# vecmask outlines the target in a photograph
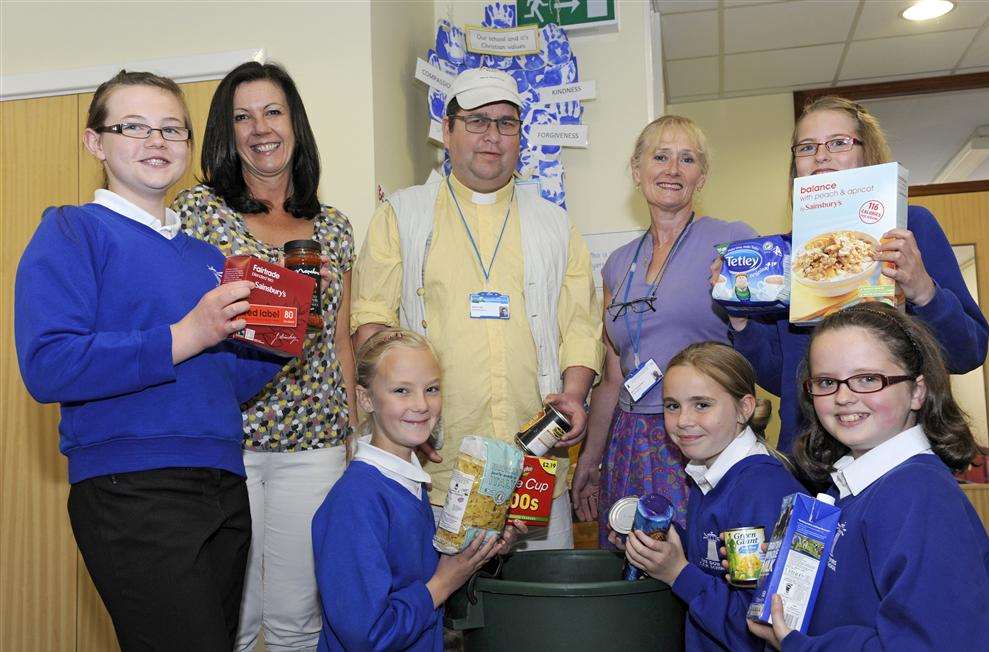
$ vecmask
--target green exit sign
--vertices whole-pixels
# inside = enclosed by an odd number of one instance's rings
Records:
[[[516,0],[517,20],[518,25],[535,24],[543,26],[552,22],[568,29],[612,25],[617,25],[616,0]]]

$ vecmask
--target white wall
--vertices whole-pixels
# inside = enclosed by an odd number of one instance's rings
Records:
[[[436,149],[427,140],[428,123],[427,86],[413,79],[417,57],[423,57],[434,40],[435,26],[431,1],[398,3],[374,2],[371,7],[372,102],[374,109],[373,141],[375,184],[380,184],[385,194],[406,186],[424,181],[430,169],[436,162]],[[362,239],[366,228],[360,228],[358,237]]]
[[[746,221],[757,231],[766,234],[789,231],[788,194],[789,181],[790,141],[794,124],[792,94],[779,94],[667,105],[667,113],[683,115],[693,119],[705,133],[709,142],[711,165],[708,181],[698,199],[699,211],[722,219]]]
[[[359,240],[376,204],[375,187],[379,175],[388,183],[407,185],[419,178],[413,172],[416,140],[425,141],[424,126],[420,139],[414,131],[422,122],[407,98],[416,92],[410,73],[411,33],[423,29],[427,40],[434,11],[431,2],[411,2],[400,5],[374,6],[367,2],[242,2],[229,3],[209,2],[194,3],[158,2],[111,3],[91,2],[60,3],[38,2],[0,5],[3,75],[83,67],[214,52],[264,48],[270,59],[283,64],[296,81],[316,135],[323,166],[320,199],[339,208],[350,217]],[[178,28],[166,28],[162,22],[166,15],[178,16]],[[396,86],[373,85],[374,76]],[[404,141],[393,134],[406,131],[406,122],[410,129]],[[372,51],[383,53],[373,60]]]

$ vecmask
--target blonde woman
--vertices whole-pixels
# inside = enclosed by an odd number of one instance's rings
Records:
[[[677,508],[679,523],[685,522],[687,494],[683,457],[667,436],[663,419],[662,374],[673,355],[691,343],[708,340],[727,343],[728,328],[723,316],[716,312],[710,297],[709,270],[716,244],[750,237],[754,232],[747,224],[694,215],[694,197],[706,182],[709,169],[706,136],[690,119],[678,116],[663,116],[646,126],[637,139],[630,162],[633,178],[649,209],[651,223],[645,234],[613,252],[603,268],[606,360],[601,382],[592,394],[587,439],[574,476],[572,494],[580,520],[600,519],[600,544],[607,547],[607,509],[620,497],[654,492],[666,495]],[[623,383],[630,375],[640,382],[634,395]]]

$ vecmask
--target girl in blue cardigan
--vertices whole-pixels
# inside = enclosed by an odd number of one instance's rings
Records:
[[[415,454],[415,449],[429,438],[441,414],[440,367],[431,345],[420,334],[389,328],[368,339],[357,352],[357,392],[359,407],[370,415],[371,434],[359,439],[354,459],[315,514],[311,527],[317,584],[324,613],[318,651],[406,650],[440,652],[443,648],[443,602],[492,556],[507,551],[514,538],[513,527],[500,537],[477,538],[458,555],[440,555],[431,544],[436,530],[426,485],[431,481]]]
[[[740,527],[762,527],[767,536],[771,533],[785,496],[802,490],[780,455],[768,447],[762,434],[772,409],[768,401],[755,399],[755,373],[743,356],[726,345],[708,341],[688,346],[670,361],[663,385],[664,414],[667,431],[689,462],[685,470],[691,481],[687,512],[687,529],[682,535],[671,529],[667,541],[657,541],[635,530],[628,538],[626,554],[630,562],[656,579],[666,582],[689,607],[685,629],[685,649],[696,651],[726,651],[763,650],[764,643],[746,629],[746,612],[752,598],[752,589],[728,586],[718,552],[719,536],[727,530]]]
[[[951,473],[965,469],[980,451],[952,394],[938,343],[920,322],[878,302],[858,305],[827,317],[813,332],[802,380],[802,409],[810,425],[799,438],[795,451],[798,464],[813,480],[834,482],[830,492],[843,513],[807,634],[791,630],[784,624],[782,598],[774,597],[772,627],[750,623],[751,630],[784,651],[853,650],[939,651],[984,649],[989,638],[989,543],[984,526]]]
[[[60,402],[60,449],[68,458],[69,491],[68,510],[76,542],[113,623],[122,650],[230,650],[237,626],[251,527],[241,448],[242,428],[239,404],[255,395],[282,366],[282,359],[265,359],[224,340],[228,335],[243,328],[251,282],[218,285],[225,258],[217,248],[182,234],[177,214],[166,208],[166,192],[186,171],[192,147],[191,121],[180,89],[173,81],[146,72],[121,72],[95,90],[82,139],[88,151],[102,163],[108,187],[96,191],[92,203],[47,209],[19,263],[15,291],[15,333],[19,365],[26,387],[39,402]]]

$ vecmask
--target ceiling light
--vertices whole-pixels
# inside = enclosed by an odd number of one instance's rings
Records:
[[[946,14],[955,8],[954,2],[947,0],[920,0],[901,12],[900,16],[907,20],[916,21],[923,21],[933,19]]]

